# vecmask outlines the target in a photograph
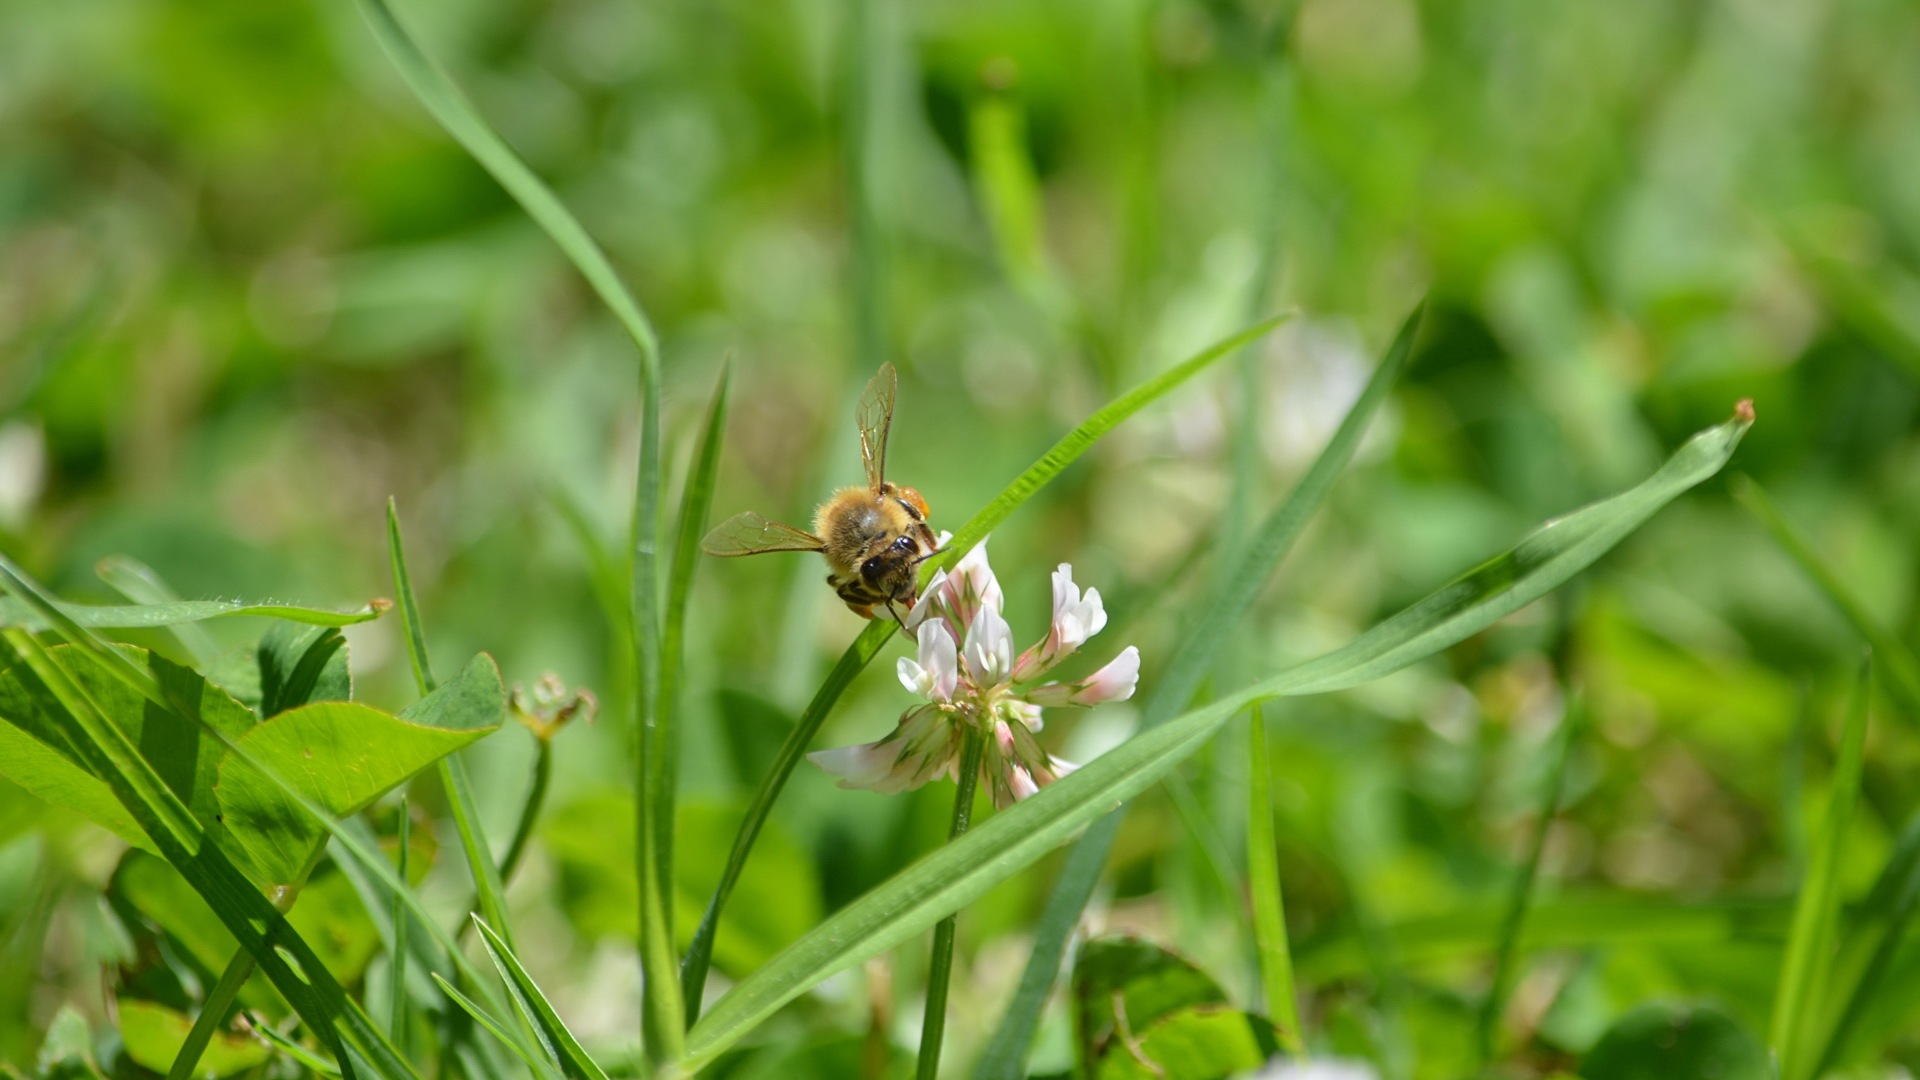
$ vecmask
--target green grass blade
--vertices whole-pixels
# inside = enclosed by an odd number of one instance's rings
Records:
[[[476,919],[476,924],[484,945],[506,984],[515,1006],[531,1026],[544,1049],[564,1076],[572,1080],[607,1080],[606,1074],[585,1052],[505,942],[483,921]]]
[[[1734,420],[1694,436],[1656,473],[1632,489],[1548,523],[1506,553],[1478,567],[1332,653],[1306,662],[1143,733],[1003,812],[849,904],[735,986],[688,1034],[683,1069],[706,1064],[787,1002],[821,980],[898,944],[970,902],[1147,787],[1206,742],[1229,717],[1258,701],[1348,688],[1400,670],[1486,627],[1560,585],[1603,555],[1675,497],[1721,470],[1752,420],[1745,404]]]
[[[359,0],[362,11],[407,84],[438,121],[492,175],[561,248],[632,339],[639,351],[641,384],[640,442],[634,517],[631,592],[637,682],[636,743],[643,745],[658,722],[661,618],[659,582],[661,440],[659,347],[652,325],[603,252],[553,192],[517,156],[482,117],[448,75],[419,48],[384,0]],[[677,1055],[683,1019],[667,907],[659,881],[664,877],[664,864],[649,821],[643,819],[638,830],[643,982],[643,1025],[649,1056],[657,1061]],[[637,806],[642,817],[650,817],[655,796],[646,787],[648,762],[636,761]]]
[[[660,895],[666,898],[672,894],[681,709],[687,605],[701,556],[700,541],[704,534],[716,483],[730,381],[729,369],[723,364],[684,487],[667,590],[666,614],[661,636],[660,689],[656,723],[640,733],[650,742],[643,755],[650,769],[645,783],[653,804],[645,813],[651,822]],[[684,1025],[690,1025],[697,1010],[697,989],[694,997],[683,993]],[[660,912],[669,942],[673,939],[672,905],[666,902]],[[686,968],[683,963],[679,975],[684,978]]]
[[[266,602],[204,600],[151,604],[101,606],[60,604],[61,612],[78,626],[103,629],[140,629],[178,626],[214,618],[237,616],[261,616],[311,625],[339,627],[372,621],[386,610],[387,602],[379,599],[357,610],[340,611]],[[0,627],[20,627],[37,633],[54,627],[45,614],[16,597],[0,596]]]
[[[475,889],[476,904],[491,924],[501,928],[501,933],[511,939],[511,925],[501,875],[486,838],[468,773],[458,753],[442,758],[435,766],[447,797]],[[411,664],[417,687],[423,697],[437,687],[432,674],[419,611],[405,557],[403,536],[398,520],[396,502],[390,497],[387,508],[387,520],[390,562]]]
[[[306,1068],[320,1075],[338,1077],[342,1072],[337,1065],[316,1055],[270,1026],[260,1025],[255,1030],[262,1038]]]
[[[181,603],[182,599],[152,568],[130,557],[122,555],[104,558],[96,564],[96,576],[138,606],[161,606]],[[194,622],[181,622],[169,626],[169,631],[198,667],[203,668],[217,657],[220,650],[209,633]]]
[[[1810,864],[1798,897],[1773,1010],[1769,1041],[1779,1065],[1781,1080],[1811,1080],[1820,1048],[1812,1044],[1816,1016],[1825,1011],[1827,981],[1832,968],[1831,952],[1839,916],[1841,859],[1861,783],[1870,675],[1869,666],[1863,666],[1842,732],[1828,804],[1821,830],[1813,838]]]
[[[1147,697],[1142,716],[1143,727],[1155,726],[1176,714],[1190,701],[1223,650],[1227,638],[1325,498],[1358,447],[1371,420],[1410,359],[1424,316],[1424,303],[1409,314],[1373,375],[1309,470],[1255,532],[1251,542],[1229,559],[1193,623]],[[991,1041],[999,1052],[984,1057],[975,1075],[981,1080],[1019,1080],[1026,1050],[1063,962],[1065,945],[1098,880],[1096,876],[1063,874],[1055,883],[1015,998],[1009,1004]],[[1082,865],[1102,866],[1124,818],[1118,813],[1093,825],[1076,845],[1100,849],[1081,861]],[[1227,544],[1236,540],[1228,530]]]
[[[416,599],[405,558],[403,537],[398,519],[396,500],[390,496],[387,505],[387,529],[391,572],[394,580],[402,625],[411,667],[418,691],[423,697],[434,690],[437,684],[432,673]]]
[[[437,972],[430,975],[445,995],[472,1018],[481,1028],[491,1034],[524,1062],[535,1076],[552,1078],[555,1074],[551,1066],[535,1056],[517,1040],[511,1037],[502,1023],[486,1010],[469,999]]]
[[[696,1012],[710,961],[716,925],[753,845],[789,776],[846,686],[874,658],[897,627],[892,621],[875,620],[850,644],[815,695],[783,746],[752,801],[683,966],[684,994],[691,1015]],[[942,553],[928,560],[928,567],[951,564],[1118,424],[1240,346],[1271,330],[1288,316],[1273,317],[1214,344],[1096,411],[1059,441],[959,529]],[[932,572],[923,570],[923,582]]]
[[[1768,530],[1775,540],[1837,609],[1874,652],[1877,666],[1885,673],[1884,687],[1894,696],[1908,722],[1920,723],[1920,663],[1902,641],[1874,620],[1858,597],[1843,583],[1805,537],[1786,518],[1767,492],[1756,482],[1741,475],[1732,482],[1734,495]]]
[[[1259,967],[1268,1015],[1277,1028],[1282,1047],[1296,1056],[1305,1053],[1304,1033],[1300,1019],[1278,867],[1271,795],[1271,762],[1265,722],[1262,708],[1256,704],[1249,715],[1249,812],[1247,836],[1249,890],[1252,900]]]
[[[1907,825],[1869,895],[1858,911],[1849,913],[1847,937],[1837,956],[1829,983],[1828,999],[1845,1002],[1833,1023],[1813,1075],[1824,1075],[1837,1061],[1891,969],[1896,953],[1920,906],[1920,814],[1913,815]]]
[[[1569,693],[1555,755],[1536,816],[1536,825],[1520,872],[1515,881],[1498,937],[1494,970],[1477,1022],[1478,1047],[1483,1067],[1494,1061],[1499,1022],[1507,1006],[1521,937],[1531,903],[1549,829],[1558,811],[1568,761],[1584,716],[1584,701],[1577,695]]]
[[[390,1010],[389,1037],[404,1054],[407,1040],[408,1020],[406,979],[409,944],[408,916],[404,907],[396,897],[392,905],[393,946],[390,951],[389,980]],[[396,874],[402,882],[409,881],[410,813],[409,801],[404,792],[399,800],[398,813]]]

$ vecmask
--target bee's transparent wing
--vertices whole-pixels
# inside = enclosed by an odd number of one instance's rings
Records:
[[[862,458],[869,486],[877,492],[883,484],[886,447],[894,410],[897,387],[897,372],[889,362],[882,365],[863,392],[857,406],[856,417],[860,434]]]
[[[711,555],[727,557],[782,551],[819,551],[825,546],[821,539],[798,528],[769,520],[754,512],[743,512],[719,524],[704,537],[701,544],[702,550]]]

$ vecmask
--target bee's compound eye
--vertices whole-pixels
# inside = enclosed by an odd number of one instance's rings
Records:
[[[880,569],[880,561],[877,557],[866,561],[862,566],[862,573],[869,576],[878,573]]]
[[[914,542],[910,536],[903,534],[894,541],[891,546],[893,550],[905,553],[910,553],[915,550]]]

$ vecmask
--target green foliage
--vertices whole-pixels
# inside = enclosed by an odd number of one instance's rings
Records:
[[[1582,1080],[1763,1080],[1771,1074],[1767,1058],[1757,1039],[1724,1012],[1704,1005],[1684,1006],[1653,1004],[1634,1009],[1613,1026],[1581,1062]]]

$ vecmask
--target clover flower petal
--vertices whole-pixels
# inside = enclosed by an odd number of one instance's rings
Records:
[[[986,689],[1007,681],[1013,667],[1013,657],[1011,629],[999,612],[991,607],[981,607],[972,620],[966,634],[965,659],[971,680],[977,688]]]
[[[902,657],[897,661],[897,673],[904,687],[911,692],[937,703],[951,702],[957,687],[959,673],[954,639],[942,622],[923,622],[918,629],[918,658]]]
[[[1137,648],[1129,645],[1122,653],[1087,679],[1074,683],[1051,683],[1028,690],[1025,696],[1028,701],[1044,706],[1072,705],[1086,707],[1130,698],[1136,689],[1140,662]]]

